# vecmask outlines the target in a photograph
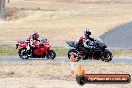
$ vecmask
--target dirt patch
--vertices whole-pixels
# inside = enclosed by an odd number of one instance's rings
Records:
[[[0,77],[2,78],[7,77],[22,77],[45,78],[45,80],[50,80],[48,79],[53,80],[51,79],[57,80],[55,79],[64,80],[73,80],[70,75],[70,63],[58,62],[41,61],[32,61],[30,62],[22,62],[16,63],[18,62],[7,63],[1,62],[0,69],[0,75],[1,73]],[[76,68],[79,66],[77,65],[82,65],[83,67],[88,72],[86,73],[92,74],[90,73],[95,74],[99,73],[104,74],[109,74],[107,73],[112,74],[113,72],[113,74],[117,73],[115,74],[120,74],[124,73],[125,74],[127,73],[131,75],[132,73],[132,71],[130,67],[132,66],[132,64],[131,63],[127,64],[129,63],[113,63],[99,62],[101,63],[96,62],[92,61],[94,62],[79,62],[76,64]],[[116,69],[115,67],[116,65]]]
[[[20,9],[24,8],[28,16],[25,17],[20,19],[9,21],[0,21],[0,30],[5,30],[0,32],[1,37],[0,39],[1,43],[14,43],[17,41],[15,40],[20,40],[24,39],[28,36],[30,35],[36,30],[40,33],[40,37],[44,37],[48,38],[51,42],[52,44],[57,45],[66,45],[65,41],[68,40],[76,40],[83,34],[83,30],[87,28],[91,28],[92,32],[92,37],[97,37],[114,28],[125,23],[128,23],[132,18],[132,8],[131,10],[132,4],[112,4],[114,3],[108,4],[88,4],[68,3],[51,3],[44,1],[46,2],[40,2],[17,0],[15,0],[6,5],[11,8],[15,7]]]
[[[80,88],[80,87],[76,82],[74,77],[70,76],[70,64],[68,63],[61,63],[57,62],[53,63],[48,61],[33,61],[29,62],[16,62],[12,63],[2,62],[0,64],[0,87],[9,87],[10,85],[10,88],[33,88],[55,88]],[[101,63],[96,62],[92,61],[94,62],[80,62],[76,63],[76,67],[79,65],[83,65],[81,66],[85,69],[88,74],[128,74],[132,75],[132,70],[131,68],[132,64],[130,63],[111,63],[99,62]],[[128,84],[89,84],[82,86],[85,88],[91,87],[92,88],[107,88],[105,87],[112,88],[130,88],[132,87],[132,83]]]
[[[9,88],[7,87],[14,88],[83,88],[81,87],[86,88],[90,88],[88,87],[93,88],[107,88],[105,87],[110,88],[130,88],[132,87],[131,84],[87,84],[83,86],[79,86],[76,82],[77,81],[73,81],[57,80],[45,80],[42,78],[10,78],[6,79],[0,79],[0,87],[5,88]]]
[[[6,20],[9,20],[7,21],[12,20],[17,20],[21,18],[21,19],[27,16],[28,14],[22,10],[14,7],[13,8],[7,7],[6,10]]]
[[[33,1],[40,2],[44,2],[57,3],[72,3],[85,4],[101,4],[108,3],[106,4],[113,3],[118,3],[122,4],[120,3],[124,4],[128,4],[132,3],[132,1],[130,0],[125,0],[127,1],[121,0],[24,0],[27,1],[31,1],[29,2]]]

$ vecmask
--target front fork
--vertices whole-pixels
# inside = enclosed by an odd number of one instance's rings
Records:
[[[18,49],[18,44],[16,44],[16,49]]]

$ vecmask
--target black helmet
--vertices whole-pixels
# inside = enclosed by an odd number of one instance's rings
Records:
[[[39,33],[38,32],[34,32],[32,36],[35,40],[36,39],[39,38]]]
[[[86,29],[84,32],[84,35],[87,36],[91,35],[91,33],[90,29]]]

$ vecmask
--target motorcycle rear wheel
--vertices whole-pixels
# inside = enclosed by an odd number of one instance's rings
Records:
[[[20,48],[22,49],[19,49],[18,53],[20,57],[20,58],[24,59],[28,59],[29,57],[26,49],[24,48]]]

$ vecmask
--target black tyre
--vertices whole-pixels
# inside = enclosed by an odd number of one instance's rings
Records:
[[[56,55],[55,51],[51,50],[49,50],[48,52],[47,50],[46,57],[48,59],[53,59],[57,56]]]
[[[28,59],[29,57],[26,49],[25,48],[21,48],[21,50],[20,48],[18,53],[20,57],[20,58],[24,59]]]
[[[71,54],[72,53],[76,53],[77,55],[77,51],[74,49],[70,49],[68,52],[68,57],[70,60]]]
[[[113,57],[111,52],[109,50],[105,50],[101,58],[102,61],[107,62],[111,61]]]
[[[83,76],[78,76],[76,79],[77,83],[80,85],[84,85],[87,81],[87,79]]]

